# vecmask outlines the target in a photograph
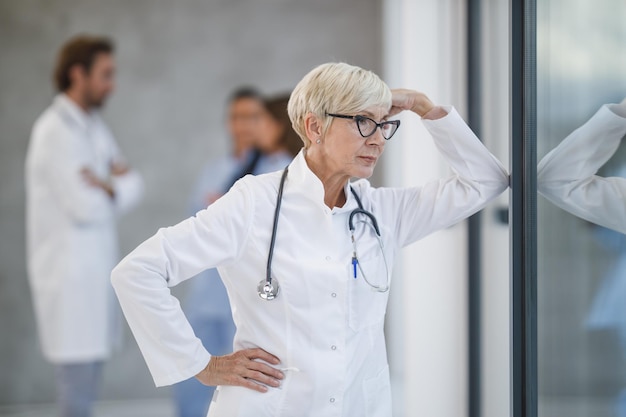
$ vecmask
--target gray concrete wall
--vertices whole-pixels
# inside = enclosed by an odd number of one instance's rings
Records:
[[[231,88],[243,83],[258,85],[266,93],[288,90],[313,66],[331,60],[342,60],[378,71],[381,67],[380,0],[108,0],[0,0],[0,404],[53,401],[54,392],[52,367],[43,360],[38,348],[25,268],[23,165],[31,124],[52,100],[51,68],[57,50],[65,39],[79,31],[110,35],[118,42],[118,90],[107,106],[105,116],[129,159],[144,175],[147,183],[147,195],[141,207],[121,221],[121,244],[124,254],[154,232],[159,226],[172,224],[184,217],[187,194],[201,166],[207,159],[225,152],[228,146],[223,127],[223,103]],[[166,389],[155,389],[134,341],[126,330],[126,347],[112,359],[105,369],[104,399],[148,398],[169,395]]]

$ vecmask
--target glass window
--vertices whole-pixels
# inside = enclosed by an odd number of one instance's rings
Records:
[[[537,0],[537,153],[539,162],[537,176],[538,191],[543,197],[538,198],[537,259],[537,352],[539,417],[626,416],[626,234],[626,222],[621,222],[626,213],[626,152],[619,144],[626,131],[626,110],[620,117],[619,106],[603,106],[608,103],[620,103],[626,95],[626,4],[623,0]]]

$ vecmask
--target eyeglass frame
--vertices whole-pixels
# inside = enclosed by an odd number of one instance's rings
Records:
[[[391,139],[400,127],[401,121],[399,120],[390,120],[384,121],[379,123],[369,117],[361,115],[355,115],[353,116],[326,112],[326,116],[337,118],[350,119],[356,122],[357,129],[362,137],[365,138],[372,136],[379,127],[383,137],[387,141]],[[371,120],[376,126],[373,130],[369,135],[364,135],[359,125],[359,120],[363,119]],[[394,131],[389,138],[385,137],[383,127],[385,125],[395,125],[396,127]]]

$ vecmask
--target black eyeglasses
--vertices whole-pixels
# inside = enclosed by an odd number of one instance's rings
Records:
[[[377,128],[380,128],[383,136],[386,140],[390,140],[400,126],[400,120],[396,120],[386,121],[378,123],[374,120],[368,117],[360,115],[353,116],[347,115],[326,113],[327,116],[346,119],[350,119],[354,120],[357,126],[358,130],[362,137],[366,138],[374,134]]]

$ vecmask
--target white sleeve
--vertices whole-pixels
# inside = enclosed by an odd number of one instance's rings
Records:
[[[63,209],[75,222],[80,224],[97,223],[110,220],[111,216],[111,200],[108,194],[102,189],[89,185],[83,177],[81,170],[89,165],[88,159],[78,144],[75,134],[69,130],[50,122],[36,128],[33,134],[33,142],[38,145],[33,155],[33,163],[41,169],[53,195]]]
[[[207,209],[173,227],[160,229],[155,235],[143,243],[121,261],[112,272],[112,283],[126,318],[157,386],[169,385],[189,378],[200,372],[208,363],[210,356],[194,333],[176,299],[171,293],[169,288],[207,269],[234,262],[238,259],[247,239],[253,212],[253,201],[247,187],[240,182],[228,193]]]
[[[430,182],[420,187],[400,189],[386,189],[389,194],[386,198],[393,202],[396,211],[396,234],[399,246],[405,246],[420,239],[433,232],[450,226],[477,212],[506,189],[509,183],[508,173],[504,167],[484,146],[463,120],[453,107],[444,107],[448,115],[436,120],[422,120],[425,126],[433,137],[435,145],[452,168],[454,175],[448,178]]]
[[[144,183],[140,174],[135,170],[131,170],[123,175],[117,176],[113,176],[111,180],[114,191],[114,202],[116,210],[118,214],[124,214],[137,206],[143,197],[144,193]]]
[[[605,178],[595,175],[599,168],[603,166],[617,150],[626,132],[626,115],[622,106],[613,104],[601,107],[595,115],[582,126],[573,132],[540,161],[537,172],[537,184],[538,192],[554,204],[588,221],[626,233],[626,178]]]
[[[144,196],[144,184],[142,176],[138,171],[131,169],[125,175],[111,176],[111,184],[114,191],[114,206],[118,215],[124,214],[136,207]],[[111,162],[126,164],[127,162],[113,136],[105,125],[101,123],[102,128],[105,129],[111,151]]]

